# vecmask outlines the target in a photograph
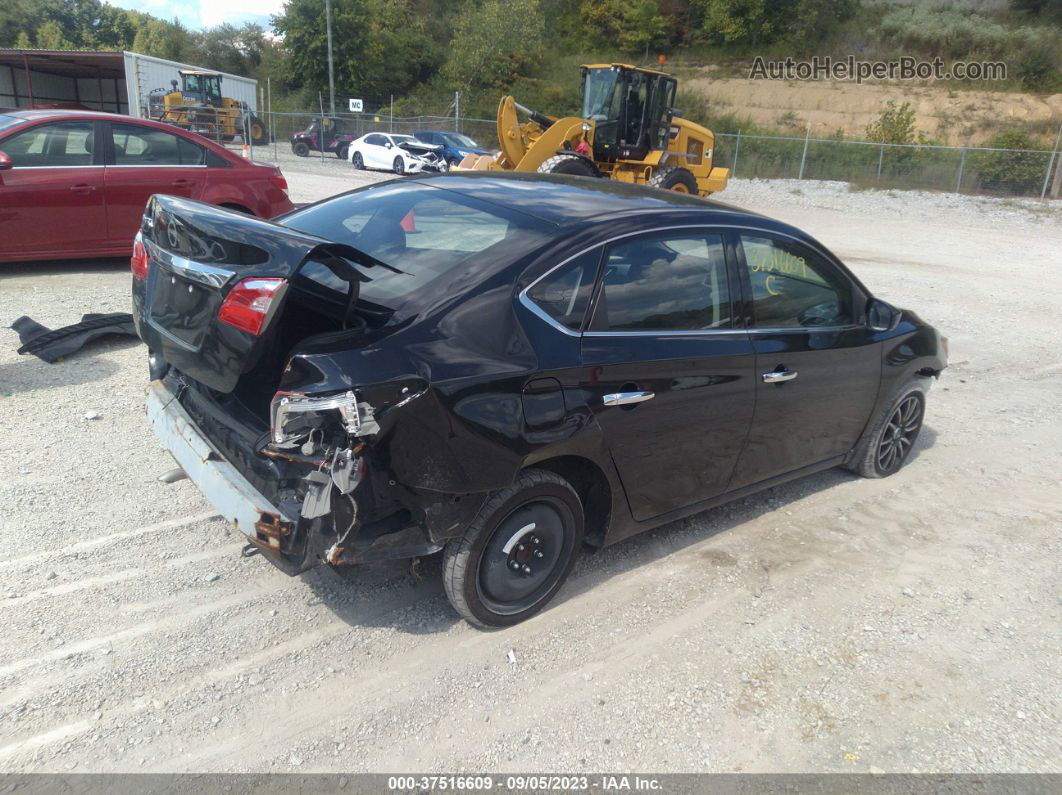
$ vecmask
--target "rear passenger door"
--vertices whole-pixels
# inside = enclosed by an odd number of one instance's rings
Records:
[[[755,357],[747,330],[735,327],[732,299],[736,290],[727,274],[727,238],[721,230],[693,228],[626,238],[606,247],[599,286],[593,300],[591,322],[582,338],[583,388],[602,428],[624,486],[634,518],[646,520],[724,493],[746,437],[753,412]]]
[[[115,244],[128,241],[131,246],[147,201],[154,193],[174,195],[197,199],[203,195],[207,180],[206,150],[186,138],[152,127],[130,123],[110,122],[106,141],[109,151],[105,173],[105,187],[108,235]]]

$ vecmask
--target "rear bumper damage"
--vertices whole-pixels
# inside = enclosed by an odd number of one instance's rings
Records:
[[[230,522],[254,546],[286,573],[294,575],[320,564],[346,565],[427,555],[439,551],[443,545],[431,541],[423,527],[409,522],[380,522],[364,525],[359,521],[357,510],[343,514],[343,531],[337,532],[336,512],[331,509],[333,493],[327,483],[324,510],[309,510],[305,495],[299,500],[273,500],[261,492],[226,456],[211,440],[165,382],[157,379],[149,385],[146,405],[148,419],[157,437],[220,515]],[[311,469],[305,480],[312,490],[321,474],[321,469]]]
[[[297,517],[289,517],[263,495],[212,445],[166,385],[160,381],[153,381],[149,386],[146,405],[148,419],[157,437],[220,515],[230,522],[256,546],[278,552],[283,538],[291,533],[297,523]]]

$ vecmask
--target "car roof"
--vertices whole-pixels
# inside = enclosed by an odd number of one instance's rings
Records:
[[[562,225],[624,214],[636,214],[684,211],[702,211],[706,222],[725,220],[731,222],[737,217],[769,220],[756,213],[716,201],[680,193],[596,178],[526,173],[461,171],[437,175],[414,176],[418,181],[502,206],[511,207],[550,223]]]

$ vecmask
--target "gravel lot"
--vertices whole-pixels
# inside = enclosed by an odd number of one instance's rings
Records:
[[[1033,203],[898,192],[852,192],[837,184],[736,181],[721,198],[802,225],[840,255],[881,296],[923,314],[951,339],[951,366],[931,393],[926,425],[915,458],[896,477],[872,482],[838,471],[822,473],[585,556],[552,608],[506,632],[481,633],[458,621],[442,594],[437,561],[287,577],[259,557],[241,558],[241,544],[188,481],[164,485],[156,477],[173,466],[147,427],[142,407],[147,371],[143,348],[131,341],[96,346],[54,366],[15,354],[15,332],[0,331],[0,599],[0,770],[7,771],[771,771],[1060,771],[1062,494],[1062,321],[1059,314],[1062,212]],[[53,327],[77,321],[85,311],[123,311],[129,304],[125,262],[0,266],[0,323],[26,313]],[[355,174],[345,164],[280,154],[295,201],[308,201],[387,175]]]

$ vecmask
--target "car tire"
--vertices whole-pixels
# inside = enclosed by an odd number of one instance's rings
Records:
[[[336,157],[342,160],[346,160],[348,156],[349,151],[349,147],[345,145],[339,147],[336,151]]]
[[[456,166],[458,166],[463,159],[455,158],[447,158],[446,162],[448,169],[452,169]]]
[[[466,621],[480,628],[501,628],[524,621],[542,610],[564,584],[577,558],[583,539],[583,510],[578,495],[568,482],[551,471],[532,468],[522,471],[513,484],[492,494],[462,536],[448,543],[443,552],[443,582],[446,595],[455,609]]]
[[[404,159],[400,156],[395,156],[393,163],[393,170],[396,175],[403,175],[405,171]]]
[[[854,449],[847,467],[854,472],[868,478],[883,478],[894,474],[903,466],[916,443],[922,426],[928,389],[928,379],[916,378],[903,385],[885,405],[885,409],[867,429]]]
[[[300,141],[293,144],[292,148],[295,155],[301,157],[307,157],[310,151],[309,146],[304,142]]]
[[[539,173],[558,174],[592,177],[601,177],[600,173],[593,163],[583,157],[575,155],[562,154],[553,156],[544,161],[537,169]]]
[[[351,162],[354,168],[361,170],[365,168],[363,158],[360,152],[355,151],[351,158]]]
[[[687,169],[679,165],[658,170],[649,180],[648,185],[656,188],[694,195],[700,195],[695,176]]]

